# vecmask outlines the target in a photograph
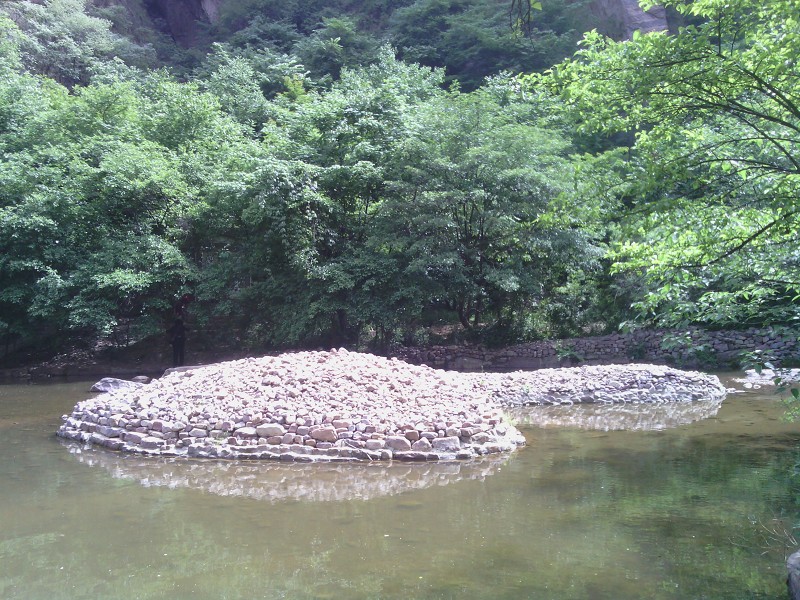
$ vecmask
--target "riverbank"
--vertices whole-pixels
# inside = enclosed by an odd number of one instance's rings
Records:
[[[131,379],[137,376],[160,377],[167,369],[173,367],[171,347],[162,340],[153,338],[125,347],[108,347],[95,350],[80,349],[62,353],[47,360],[30,362],[19,366],[0,368],[0,382],[28,380],[36,381],[57,379],[78,380],[95,380],[105,377],[113,377],[123,379]],[[245,358],[250,354],[243,350],[236,350],[228,348],[216,349],[203,346],[199,348],[196,346],[189,349],[186,356],[187,364],[201,365]]]
[[[745,354],[756,351],[776,365],[795,365],[800,359],[799,332],[783,327],[767,327],[735,331],[706,331],[694,328],[684,331],[642,330],[626,334],[617,334],[560,340],[542,340],[500,348],[463,344],[444,346],[412,347],[396,346],[386,354],[409,363],[448,370],[472,372],[495,372],[592,365],[637,363],[674,365],[683,368],[710,370],[740,369]],[[75,350],[62,353],[48,360],[21,359],[21,367],[0,368],[0,381],[51,379],[55,378],[88,379],[110,376],[128,379],[140,375],[156,377],[172,366],[171,348],[163,337],[156,336],[125,347],[103,347],[93,350]],[[187,346],[186,363],[197,365],[271,354],[221,345],[219,335],[196,336]]]
[[[586,365],[638,363],[675,365],[681,368],[708,370],[725,370],[738,369],[752,361],[746,358],[755,355],[778,366],[792,366],[800,362],[800,331],[796,328],[773,326],[740,330],[711,331],[693,327],[681,330],[637,330],[633,332],[557,340],[541,340],[499,348],[489,348],[477,345],[414,347],[396,348],[396,355],[408,362],[461,371],[511,371]]]

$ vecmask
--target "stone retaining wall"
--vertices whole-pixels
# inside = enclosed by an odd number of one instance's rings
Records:
[[[682,331],[644,330],[631,333],[552,341],[539,341],[498,349],[490,349],[479,346],[441,346],[426,348],[396,348],[392,355],[414,364],[423,364],[437,368],[464,371],[507,371],[559,367],[580,364],[611,364],[637,362],[665,364],[696,368],[739,368],[741,353],[759,350],[779,364],[783,361],[797,361],[800,357],[797,329],[767,327],[738,331],[707,331],[695,328]]]

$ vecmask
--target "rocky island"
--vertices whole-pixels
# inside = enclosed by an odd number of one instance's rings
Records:
[[[107,392],[77,404],[56,433],[61,437],[121,451],[168,456],[268,459],[299,462],[401,460],[419,461],[461,459],[512,451],[525,443],[524,437],[511,423],[504,409],[513,406],[590,402],[609,403],[687,402],[724,397],[726,391],[715,376],[650,365],[586,367],[500,374],[489,373],[469,374],[411,365],[401,361],[339,349],[326,352],[296,352],[273,357],[249,358],[170,373],[149,384]]]

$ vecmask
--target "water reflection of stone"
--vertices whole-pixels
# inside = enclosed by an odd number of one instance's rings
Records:
[[[788,386],[795,386],[800,384],[800,369],[789,369],[788,368],[775,370],[769,369],[764,369],[757,371],[753,369],[749,369],[744,372],[744,376],[733,377],[731,381],[745,390],[757,390],[764,386],[774,386],[781,384]]]
[[[687,402],[603,404],[578,404],[571,406],[526,407],[508,410],[513,421],[520,425],[530,425],[542,427],[568,427],[593,430],[635,430],[639,431],[668,429],[688,424],[715,416],[722,403],[722,399],[689,401]]]
[[[493,474],[506,464],[510,457],[497,456],[468,461],[417,463],[326,463],[286,464],[270,461],[214,461],[206,459],[162,458],[112,453],[102,449],[95,449],[70,442],[63,442],[78,461],[91,466],[99,466],[110,472],[114,478],[137,480],[143,486],[196,489],[222,496],[237,496],[272,502],[291,500],[312,501],[341,501],[359,499],[364,500],[449,484],[462,480],[473,479],[481,480]]]

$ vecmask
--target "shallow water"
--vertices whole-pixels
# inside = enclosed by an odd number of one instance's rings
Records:
[[[62,443],[53,435],[62,414],[87,395],[85,383],[75,384],[0,386],[0,598],[29,600],[71,598],[387,598],[686,599],[785,598],[784,557],[798,545],[790,538],[799,513],[800,483],[793,475],[800,441],[800,425],[782,422],[783,404],[767,391],[732,395],[719,407],[697,406],[680,413],[658,405],[635,407],[635,415],[609,412],[604,428],[602,412],[590,407],[565,408],[565,415],[516,416],[529,445],[507,458],[475,463],[344,467],[268,463],[149,460]],[[637,431],[616,430],[621,418]],[[595,430],[579,429],[580,423],[591,423]],[[652,415],[642,420],[639,409]]]

